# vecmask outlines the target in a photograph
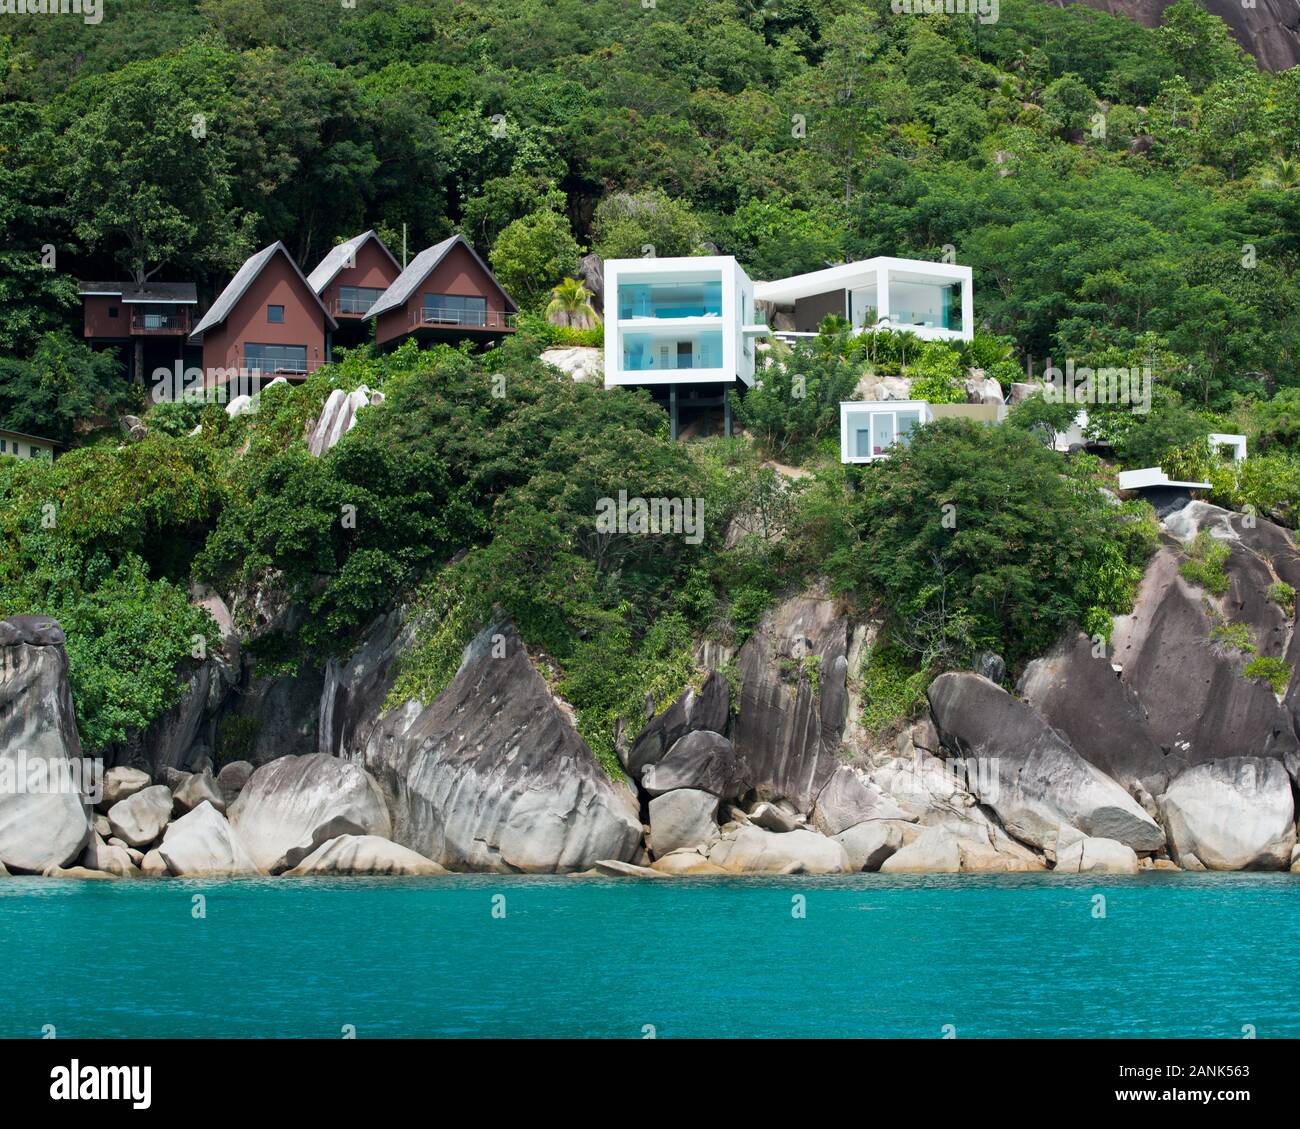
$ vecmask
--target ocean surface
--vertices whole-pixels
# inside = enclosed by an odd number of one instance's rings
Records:
[[[432,880],[282,879],[231,882],[0,880],[0,1037],[38,1037],[48,1025],[61,1037],[500,1037],[943,1037],[1241,1037],[1249,1024],[1260,1038],[1300,1036],[1294,969],[1300,926],[1300,881],[1292,875],[1147,875],[1130,879],[940,876],[641,881],[471,876]]]

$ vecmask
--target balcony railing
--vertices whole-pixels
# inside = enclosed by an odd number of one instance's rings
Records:
[[[190,310],[184,309],[176,312],[160,313],[141,311],[133,311],[131,321],[131,333],[141,335],[160,334],[164,335],[177,334],[187,334],[190,330]]]
[[[319,359],[310,358],[305,361],[295,358],[268,356],[250,356],[246,354],[241,356],[239,366],[241,370],[250,373],[258,373],[268,376],[305,376],[321,367],[324,362]]]
[[[497,310],[476,311],[468,310],[451,310],[432,308],[424,308],[411,312],[411,323],[413,328],[427,327],[436,328],[444,327],[492,330],[513,330],[516,326],[517,318],[515,314]]]
[[[343,297],[335,297],[331,304],[331,314],[335,316],[348,316],[357,317],[365,315],[378,299],[378,294],[373,298]]]

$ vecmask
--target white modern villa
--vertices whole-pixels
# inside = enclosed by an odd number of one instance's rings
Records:
[[[822,319],[832,314],[847,319],[855,331],[886,329],[909,332],[924,340],[972,341],[974,334],[973,272],[969,266],[885,257],[877,257],[775,281],[755,283],[754,300],[768,308],[775,331],[781,336],[814,336]]]
[[[737,381],[749,388],[754,382],[756,339],[767,336],[770,327],[755,320],[754,284],[732,256],[611,259],[604,263],[605,296],[605,386],[630,385],[665,391],[672,422],[672,435],[677,437],[680,408],[723,407],[726,433],[730,433],[730,403],[726,395]]]
[[[669,408],[673,438],[677,437],[682,409],[723,409],[725,433],[731,432],[729,391],[738,383],[748,388],[754,384],[757,343],[760,338],[812,336],[828,313],[847,317],[857,332],[888,327],[907,330],[926,340],[969,340],[974,336],[972,274],[970,267],[892,258],[876,258],[771,282],[752,282],[733,256],[609,259],[604,264],[605,300],[604,346],[606,387],[625,385],[646,387]]]

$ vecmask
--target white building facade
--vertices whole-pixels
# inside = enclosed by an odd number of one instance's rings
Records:
[[[755,284],[754,299],[774,311],[774,325],[782,322],[791,327],[775,331],[781,336],[814,335],[820,322],[830,314],[848,319],[854,331],[885,329],[909,332],[924,340],[972,341],[974,333],[973,271],[969,266],[887,257],[878,257],[779,280]]]

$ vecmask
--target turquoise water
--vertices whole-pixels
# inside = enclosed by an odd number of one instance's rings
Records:
[[[1150,1036],[1239,1038],[1246,1023],[1262,1037],[1300,1036],[1293,970],[1300,927],[1300,882],[1290,875],[1155,875],[1101,881],[1038,876],[635,881],[471,876],[440,880],[268,880],[237,882],[0,880],[0,1037],[35,1037],[50,1023],[61,1037],[338,1037],[352,1024],[358,1037],[585,1036],[642,1038],[649,1024],[657,1036],[802,1036],[939,1037],[949,1023],[959,1037]],[[193,917],[193,896],[206,899],[206,919]],[[795,894],[806,898],[806,918],[794,917]],[[1095,917],[1098,893],[1105,898],[1105,918]]]

